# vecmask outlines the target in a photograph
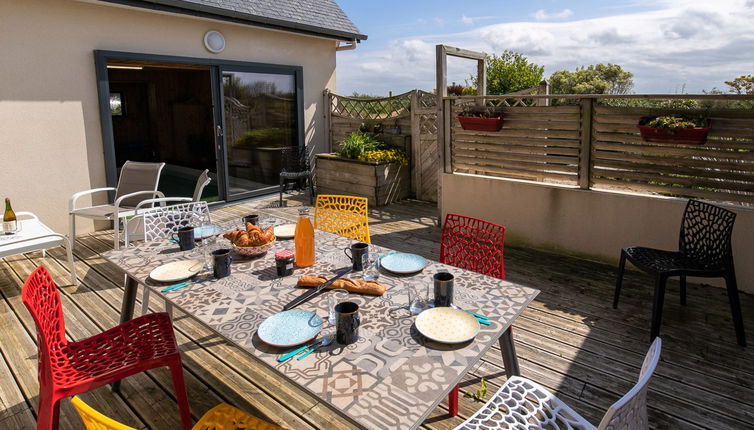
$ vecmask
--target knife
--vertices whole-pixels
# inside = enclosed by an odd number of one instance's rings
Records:
[[[283,310],[286,311],[291,309],[307,301],[322,292],[326,288],[330,285],[336,280],[352,271],[352,267],[350,267],[328,280],[324,282],[314,289],[306,292],[289,303],[283,307]]]

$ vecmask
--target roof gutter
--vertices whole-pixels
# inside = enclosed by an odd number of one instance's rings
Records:
[[[346,51],[353,50],[357,47],[358,40],[355,39],[348,42],[339,42],[337,48],[336,46],[336,51]]]

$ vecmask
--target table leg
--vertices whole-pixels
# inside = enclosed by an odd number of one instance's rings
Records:
[[[512,331],[512,327],[508,327],[499,339],[499,343],[501,350],[506,374],[508,378],[515,376],[520,376],[520,371],[514,344]]]
[[[125,288],[123,297],[121,310],[120,323],[123,323],[132,319],[135,303],[136,295],[138,287],[138,282],[130,276],[125,275]],[[120,381],[117,381],[112,384],[112,391],[118,393],[120,390]]]
[[[458,405],[459,385],[456,385],[451,391],[448,396],[449,414],[451,416],[458,416]]]

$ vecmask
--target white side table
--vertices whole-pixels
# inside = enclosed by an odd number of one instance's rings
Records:
[[[20,228],[18,232],[11,235],[7,235],[0,233],[0,258],[16,255],[39,250],[43,251],[49,248],[61,245],[66,247],[71,284],[77,285],[77,282],[72,251],[65,236],[61,234],[53,232],[50,228],[40,221],[37,216],[30,212],[18,212],[17,215]]]

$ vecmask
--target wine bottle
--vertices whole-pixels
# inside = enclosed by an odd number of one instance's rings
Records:
[[[17,219],[15,214],[11,206],[10,199],[5,197],[5,209],[3,219],[3,230],[5,234],[14,234],[17,230]]]

